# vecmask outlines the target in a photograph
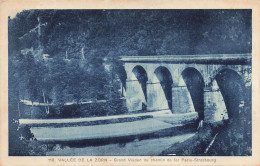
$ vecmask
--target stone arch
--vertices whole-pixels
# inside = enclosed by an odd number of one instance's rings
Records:
[[[238,118],[240,113],[240,109],[239,107],[243,106],[246,98],[249,94],[246,93],[245,88],[244,82],[242,77],[235,71],[231,69],[227,69],[227,68],[219,71],[214,78],[215,79],[217,83],[224,100],[225,105],[227,110],[229,120],[230,119],[234,118],[234,119]]]
[[[138,65],[134,67],[132,71],[132,75],[131,78],[132,76],[131,80],[138,80],[138,81],[141,86],[144,96],[145,96],[145,100],[147,101],[147,88],[146,83],[148,80],[147,73],[146,71],[142,66]]]
[[[204,118],[204,91],[205,83],[203,78],[201,74],[197,69],[192,67],[187,67],[189,68],[186,68],[182,71],[180,81],[180,86],[186,85],[191,97],[195,111],[198,112],[199,118],[203,120]]]
[[[242,79],[243,77],[244,76],[235,69],[229,66],[222,66],[218,67],[218,68],[213,70],[212,74],[210,74],[211,76],[210,77],[210,81],[208,83],[209,88],[211,85],[212,87],[213,82],[218,74],[222,71],[227,70],[231,70],[235,72],[236,72],[236,74],[240,76]]]
[[[154,73],[160,83],[162,88],[164,92],[165,97],[167,101],[169,109],[172,109],[172,86],[173,82],[171,72],[168,70],[169,69],[163,66],[160,66],[155,69]]]

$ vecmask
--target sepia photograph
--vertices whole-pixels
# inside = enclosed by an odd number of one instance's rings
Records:
[[[8,156],[15,156],[252,156],[252,9],[80,9],[26,9],[8,17]]]

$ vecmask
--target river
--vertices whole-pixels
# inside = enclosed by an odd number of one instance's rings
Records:
[[[158,156],[164,150],[168,148],[174,144],[179,142],[179,143],[184,141],[190,138],[196,134],[194,133],[186,133],[181,135],[180,135],[149,139],[139,140],[137,139],[133,141],[124,143],[114,143],[105,145],[97,146],[74,147],[65,146],[61,148],[60,147],[59,145],[56,145],[55,150],[49,151],[48,151],[46,155],[49,156]],[[175,155],[173,154],[168,154],[171,155]]]

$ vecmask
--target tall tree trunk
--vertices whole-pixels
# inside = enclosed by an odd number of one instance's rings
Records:
[[[39,47],[41,47],[41,43],[40,39],[41,35],[41,21],[39,15],[37,18],[39,24],[38,25],[38,41]]]
[[[68,59],[67,49],[66,51],[65,58]]]
[[[18,103],[18,107],[19,117],[20,119],[20,109],[19,105],[20,101]]]
[[[49,114],[50,113],[49,108],[49,103],[47,98],[47,114]]]
[[[81,52],[81,57],[84,61],[85,58],[84,53],[84,47],[82,47]]]
[[[44,104],[46,104],[46,101],[44,91],[43,94]],[[46,106],[44,106],[46,112],[48,115],[48,111]]]

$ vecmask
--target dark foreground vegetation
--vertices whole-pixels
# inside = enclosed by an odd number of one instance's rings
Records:
[[[181,156],[225,156],[252,156],[252,132],[251,109],[251,104],[250,102],[244,106],[241,110],[236,111],[239,112],[239,116],[237,118],[233,119],[226,120],[219,123],[211,124],[204,124],[204,127],[199,130],[194,137],[191,138],[182,143],[178,143],[173,145],[168,149],[167,149],[160,154],[162,155],[175,154]]]
[[[250,131],[246,132],[240,130],[247,128],[252,128],[248,124],[244,125],[240,123],[234,123],[226,122],[225,124],[217,127],[210,125],[204,126],[204,128],[199,131],[196,135],[182,143],[178,143],[174,145],[168,149],[162,152],[161,155],[175,154],[178,156],[252,156],[252,145],[251,147],[252,142],[251,137],[252,135]]]

